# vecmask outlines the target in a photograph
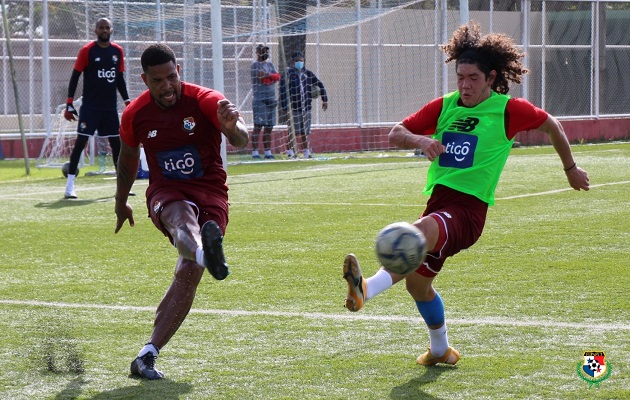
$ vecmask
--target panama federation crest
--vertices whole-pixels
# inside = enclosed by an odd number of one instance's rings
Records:
[[[583,360],[577,363],[576,370],[579,377],[583,380],[589,383],[589,388],[594,384],[599,387],[599,383],[607,379],[610,375],[612,371],[610,363],[605,361],[606,357],[604,351],[585,351],[583,355]]]
[[[182,128],[183,126],[184,131],[188,132],[189,136],[190,135],[194,134],[194,129],[196,125],[196,123],[193,117],[186,117],[188,118],[184,118]]]

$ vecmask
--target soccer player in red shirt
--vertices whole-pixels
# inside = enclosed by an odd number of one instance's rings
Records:
[[[427,256],[416,270],[406,275],[396,274],[382,268],[370,278],[364,280],[357,258],[351,253],[345,257],[343,272],[349,288],[345,306],[351,311],[359,311],[365,302],[403,280],[429,330],[430,347],[416,359],[419,365],[456,364],[460,358],[459,352],[449,345],[446,330],[444,305],[432,282],[441,270],[446,259],[473,245],[481,236],[485,223],[488,206],[494,204],[494,193],[517,132],[534,129],[546,132],[562,163],[569,185],[576,190],[590,190],[587,172],[576,165],[565,132],[556,118],[525,100],[507,97],[509,82],[520,83],[522,75],[527,72],[519,60],[524,56],[505,34],[491,34],[481,37],[478,23],[471,23],[456,30],[450,41],[443,49],[447,55],[447,61],[456,60],[457,90],[432,101],[394,127],[389,134],[390,143],[402,149],[421,149],[431,163],[423,193],[430,196],[425,210],[414,224],[423,234],[426,239]]]
[[[80,49],[74,66],[69,85],[64,118],[69,121],[78,120],[77,137],[70,158],[64,199],[76,199],[75,186],[75,178],[80,157],[90,137],[97,131],[100,137],[108,138],[111,149],[114,165],[116,165],[120,149],[119,126],[119,120],[117,108],[117,90],[120,94],[126,106],[130,103],[124,76],[125,67],[124,62],[124,53],[122,47],[110,40],[113,30],[112,22],[106,18],[101,18],[96,23],[95,28],[96,40],[87,44]],[[83,72],[83,87],[82,104],[78,115],[73,104],[73,99],[80,77]]]
[[[146,191],[146,205],[153,224],[177,247],[178,255],[173,281],[157,309],[151,338],[131,364],[131,374],[149,379],[160,379],[164,375],[154,367],[159,352],[176,332],[191,308],[197,287],[206,267],[216,280],[224,280],[229,273],[222,247],[223,236],[228,222],[228,188],[220,150],[223,132],[232,146],[243,148],[248,144],[248,132],[237,108],[218,91],[181,81],[174,52],[166,44],[154,44],[145,49],[141,57],[142,72],[141,76],[148,89],[130,104],[123,112],[120,131],[122,142],[118,165],[115,210],[117,217],[116,234],[127,220],[134,226],[133,211],[127,200],[138,170],[141,144],[144,150],[149,167],[149,185]]]

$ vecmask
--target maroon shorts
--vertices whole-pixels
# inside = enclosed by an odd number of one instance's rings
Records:
[[[195,209],[200,227],[207,221],[212,220],[218,224],[224,234],[228,223],[228,210],[229,210],[227,190],[206,190],[202,191],[194,187],[163,186],[150,191],[152,192],[147,197],[147,205],[149,216],[156,227],[173,243],[173,239],[168,231],[160,221],[160,214],[165,205],[177,201],[185,201]]]
[[[466,194],[441,185],[436,185],[421,217],[430,216],[438,223],[442,240],[438,240],[438,248],[428,254],[424,262],[415,272],[427,277],[434,277],[439,273],[446,259],[471,246],[478,240],[482,233],[487,215],[488,204],[471,195]]]

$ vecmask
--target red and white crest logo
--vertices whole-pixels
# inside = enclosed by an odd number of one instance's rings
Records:
[[[183,129],[190,134],[192,134],[192,132],[194,129],[196,125],[195,121],[193,117],[188,117],[183,120]]]

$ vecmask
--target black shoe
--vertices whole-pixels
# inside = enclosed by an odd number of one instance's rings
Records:
[[[141,357],[137,357],[131,364],[130,368],[131,374],[139,377],[144,378],[151,380],[155,380],[163,378],[164,374],[162,372],[155,369],[155,360],[158,358],[150,352],[148,352]]]
[[[202,241],[206,265],[208,270],[215,279],[220,280],[224,280],[229,274],[228,266],[226,263],[223,251],[222,244],[223,236],[220,227],[213,221],[208,221],[203,226],[201,230]]]

